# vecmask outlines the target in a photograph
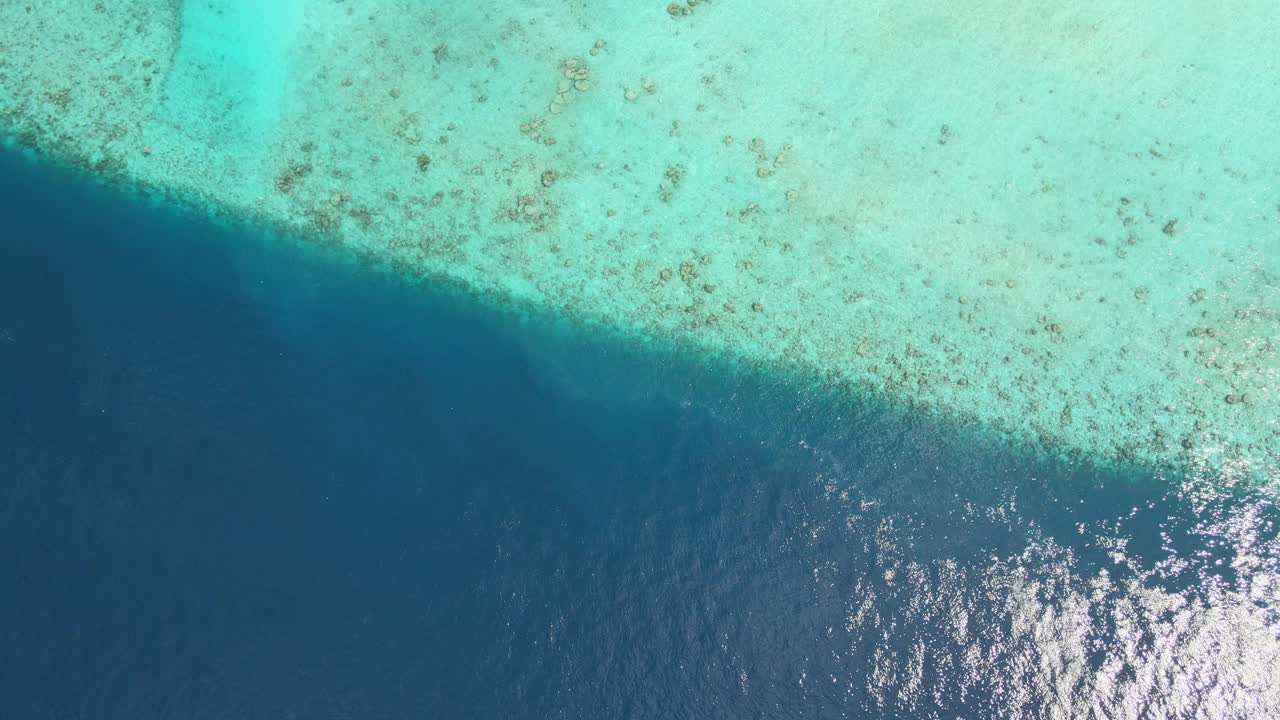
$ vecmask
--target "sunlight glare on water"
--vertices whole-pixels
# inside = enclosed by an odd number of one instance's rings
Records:
[[[0,135],[10,152],[0,164],[0,578],[0,717],[753,717],[1207,720],[1280,718],[1280,147],[1280,18],[1273,1],[858,3],[722,0],[612,3],[390,0],[0,2]]]

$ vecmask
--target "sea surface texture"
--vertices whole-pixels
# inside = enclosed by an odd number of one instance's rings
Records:
[[[0,719],[761,718],[1096,720],[1280,719],[1280,17],[1274,2],[790,2],[446,2],[374,0],[0,0]]]
[[[661,2],[305,0],[14,2],[0,3],[0,128],[15,141],[131,186],[154,189],[225,214],[304,233],[398,272],[456,282],[477,295],[791,373],[1063,457],[1276,479],[1280,441],[1280,141],[1280,14],[1271,0],[1028,3],[1011,0],[941,3],[718,0],[668,5]]]
[[[591,332],[554,318],[522,319],[479,307],[464,296],[423,290],[267,236],[228,231],[71,180],[11,155],[0,156],[0,210],[8,222],[0,257],[0,718],[181,718],[578,718],[1240,719],[1280,718],[1280,512],[1270,491],[1195,475],[1161,476],[1058,462],[876,402]]]

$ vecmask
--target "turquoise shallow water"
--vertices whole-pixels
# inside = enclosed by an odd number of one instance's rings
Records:
[[[488,301],[605,325],[614,331],[789,372],[1066,458],[1218,473],[1230,481],[1273,481],[1276,474],[1280,319],[1277,150],[1268,133],[1279,121],[1277,20],[1270,3],[1066,3],[1047,9],[1007,0],[945,5],[707,2],[672,10],[657,4],[334,2],[247,3],[230,0],[167,4],[121,0],[93,5],[7,4],[0,12],[7,28],[0,78],[0,123],[16,141],[125,184],[160,191],[182,202],[296,232],[402,274],[453,283]]]

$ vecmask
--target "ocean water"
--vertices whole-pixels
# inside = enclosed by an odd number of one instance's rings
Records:
[[[216,224],[5,154],[0,168],[0,552],[0,718],[800,718],[1263,718],[1280,716],[1277,507],[1265,490],[1204,477],[1063,462],[891,407],[743,366],[730,366],[397,279],[292,241]]]

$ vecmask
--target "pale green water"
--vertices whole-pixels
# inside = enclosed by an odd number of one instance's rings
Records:
[[[1226,477],[1277,477],[1280,405],[1280,177],[1280,26],[1273,3],[934,3],[704,2],[674,18],[662,3],[444,3],[304,0],[268,4],[226,0],[161,4],[123,1],[99,3],[6,3],[1,7],[0,120],[6,132],[65,161],[259,221],[299,228],[404,272],[456,278],[482,296],[604,323],[627,335],[649,336],[803,373],[955,422],[973,422],[1022,445],[1110,462],[1223,467]]]
[[[154,132],[158,144],[172,135],[200,134],[211,152],[248,156],[261,152],[261,139],[279,123],[288,77],[289,53],[302,18],[302,3],[297,0],[277,0],[270,3],[251,2],[183,3],[179,41],[170,70],[165,78],[160,105],[154,121],[166,124],[167,134],[148,127],[147,138]]]

